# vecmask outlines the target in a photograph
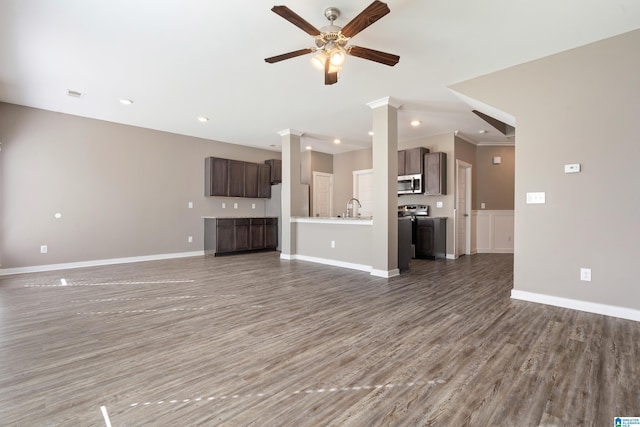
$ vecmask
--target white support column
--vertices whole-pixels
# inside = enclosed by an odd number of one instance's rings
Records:
[[[372,275],[383,277],[391,277],[399,275],[398,262],[398,230],[397,207],[397,162],[398,136],[397,113],[399,106],[393,98],[387,97],[367,104],[372,110],[373,132],[373,186],[376,196],[373,202],[372,251]]]
[[[302,133],[289,129],[278,132],[282,140],[282,192],[281,196],[282,226],[281,258],[288,259],[292,259],[296,253],[296,231],[293,223],[291,223],[291,217],[298,216],[301,214],[296,211],[296,207],[301,205],[301,195],[299,189],[301,177],[300,166],[301,155],[300,154],[300,141]]]

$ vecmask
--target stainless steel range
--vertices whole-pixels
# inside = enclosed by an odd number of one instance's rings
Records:
[[[399,205],[398,208],[398,217],[408,217],[425,216],[429,216],[429,205]]]

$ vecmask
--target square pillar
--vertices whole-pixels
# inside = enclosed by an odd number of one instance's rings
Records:
[[[282,185],[281,204],[282,226],[281,258],[288,259],[293,259],[296,253],[296,233],[295,224],[291,222],[291,218],[301,214],[295,208],[301,205],[301,194],[299,190],[301,179],[300,163],[301,165],[300,144],[302,133],[288,129],[278,132],[282,140]]]
[[[397,175],[398,129],[397,118],[399,105],[390,96],[367,104],[372,110],[373,134],[373,186],[376,196],[373,201],[372,252],[372,275],[382,277],[391,277],[399,275],[398,260]]]

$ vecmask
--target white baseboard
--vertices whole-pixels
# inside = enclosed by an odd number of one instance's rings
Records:
[[[511,298],[521,300],[549,305],[603,315],[636,321],[640,321],[640,311],[623,307],[614,306],[577,300],[535,293],[516,290],[511,290]]]
[[[371,272],[372,270],[371,266],[361,264],[351,263],[330,259],[309,256],[297,254],[289,255],[287,259],[281,254],[281,258],[285,259],[294,260],[299,260],[340,267],[362,271]]]
[[[101,266],[107,265],[139,262],[160,260],[178,258],[200,256],[204,255],[204,251],[189,252],[166,254],[161,254],[145,256],[107,259],[78,262],[55,264],[33,266],[12,268],[0,269],[0,276],[18,274],[51,271],[78,268]]]
[[[370,274],[377,277],[388,278],[395,277],[400,275],[400,271],[399,269],[389,270],[390,271],[383,270],[371,269],[371,270]]]
[[[477,248],[477,253],[514,253],[514,249],[510,248]]]

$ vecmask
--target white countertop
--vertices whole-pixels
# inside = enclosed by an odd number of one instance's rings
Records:
[[[353,218],[331,217],[292,217],[290,222],[303,223],[332,224],[335,225],[372,225],[373,221],[372,217],[357,217]]]

